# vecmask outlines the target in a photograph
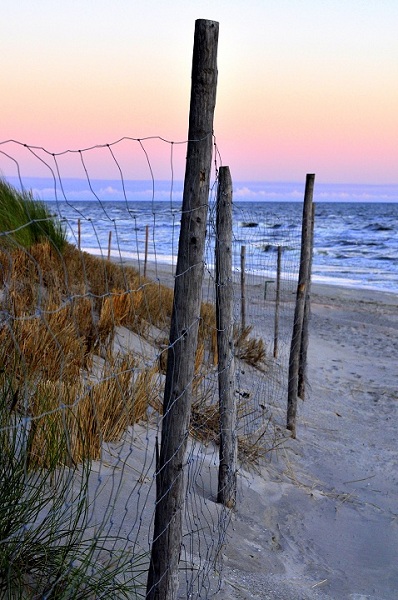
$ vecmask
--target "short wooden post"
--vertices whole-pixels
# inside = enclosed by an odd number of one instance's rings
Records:
[[[274,332],[274,339],[273,354],[274,358],[277,358],[278,354],[279,324],[280,306],[280,298],[281,276],[282,252],[282,246],[278,246],[277,251],[277,267],[276,290],[275,309]]]
[[[246,327],[246,295],[245,286],[246,288],[245,279],[245,272],[246,246],[241,246],[241,253],[240,257],[241,273],[241,329],[243,333]]]
[[[79,217],[77,224],[77,229],[78,245],[78,249],[80,252],[81,248],[81,221]]]
[[[267,299],[268,288],[269,284],[275,283],[274,282],[274,280],[265,280],[264,283],[264,301],[268,300]]]
[[[232,272],[232,182],[229,167],[220,167],[219,174],[217,201],[216,232],[216,312],[218,359],[218,380],[220,424],[220,439],[218,483],[217,501],[230,508],[234,507],[236,502],[237,445],[236,428],[236,402],[234,392],[234,352],[233,329],[233,295]]]
[[[300,263],[294,319],[289,361],[288,390],[287,417],[287,429],[292,432],[292,437],[296,438],[296,422],[298,391],[298,378],[305,304],[307,293],[309,277],[311,247],[311,228],[313,195],[315,174],[307,174],[305,192],[303,211],[301,248]]]
[[[150,226],[146,225],[145,248],[144,267],[144,278],[146,277],[147,271],[148,251],[149,231],[149,227]]]
[[[111,255],[111,251],[112,235],[112,231],[109,231],[108,242],[108,248],[107,257],[108,261],[110,261]]]
[[[309,325],[311,309],[311,301],[310,297],[311,293],[311,279],[312,263],[314,239],[315,207],[314,203],[312,206],[311,225],[311,248],[309,262],[308,284],[305,302],[303,320],[302,336],[301,341],[299,366],[298,381],[298,397],[304,400],[305,398],[305,389],[307,370],[307,359],[309,339]]]
[[[219,26],[216,21],[196,20],[192,67],[192,81],[187,154],[182,209],[181,227],[177,262],[163,407],[162,434],[156,474],[156,503],[153,539],[147,583],[146,600],[176,600],[179,582],[178,569],[182,538],[182,517],[186,488],[185,472],[186,464],[186,450],[189,433],[192,397],[192,385],[202,293],[204,258],[213,140],[213,126],[217,81],[217,51]]]

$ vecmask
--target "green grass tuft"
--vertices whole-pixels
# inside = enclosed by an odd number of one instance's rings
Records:
[[[89,491],[90,460],[83,460],[80,466],[60,464],[63,446],[69,443],[68,432],[64,432],[65,439],[47,439],[45,467],[39,465],[32,471],[30,463],[31,455],[30,446],[34,423],[30,416],[12,410],[15,394],[12,384],[5,379],[0,388],[0,597],[5,600],[34,600],[41,598],[51,600],[78,600],[138,598],[140,589],[138,580],[147,567],[147,557],[143,554],[129,555],[125,548],[124,540],[110,535],[99,527],[89,527],[90,507],[93,501]],[[118,541],[123,551],[117,551]]]
[[[25,248],[29,248],[36,243],[47,240],[61,252],[67,241],[65,228],[61,222],[50,213],[45,203],[34,198],[31,191],[19,191],[4,180],[0,178],[0,246],[7,247],[16,245]]]

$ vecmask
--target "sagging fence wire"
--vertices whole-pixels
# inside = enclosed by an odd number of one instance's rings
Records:
[[[163,394],[168,353],[174,351],[169,342],[177,246],[180,229],[182,185],[175,179],[177,143],[157,139],[156,162],[142,140],[126,139],[77,152],[80,164],[73,181],[64,176],[63,159],[76,155],[68,151],[57,154],[14,141],[1,143],[0,169],[7,179],[2,181],[2,200],[32,190],[31,199],[49,211],[40,217],[28,211],[23,224],[9,226],[1,232],[0,265],[2,274],[0,344],[2,479],[14,482],[2,488],[2,585],[42,597],[56,592],[58,597],[103,597],[144,596],[156,501],[156,447],[161,435]],[[300,222],[296,211],[288,218],[270,214],[268,207],[234,205],[233,258],[235,382],[238,409],[237,432],[239,465],[252,466],[263,461],[272,448],[283,442],[288,360],[300,242]],[[190,383],[192,407],[184,475],[187,479],[180,564],[180,597],[209,598],[219,584],[232,511],[217,502],[219,424],[215,298],[215,204],[217,172],[213,172],[204,264],[205,274],[193,378]],[[277,259],[278,247],[282,247],[282,288],[280,292],[278,358],[273,357]],[[116,164],[117,177],[104,181],[90,174],[96,154],[106,149],[111,173]],[[138,145],[147,163],[149,181],[140,180],[138,166],[122,157],[121,149]],[[246,326],[241,323],[241,247],[246,246]],[[157,180],[156,169],[162,154],[169,178]],[[21,238],[19,232],[38,227],[35,240]],[[42,223],[60,223],[63,230],[48,231]],[[149,226],[151,242],[145,254],[145,229]],[[27,173],[44,171],[48,178],[30,178]],[[109,231],[114,244],[108,261]],[[33,157],[38,168],[31,170]],[[146,254],[146,274],[142,271]]]

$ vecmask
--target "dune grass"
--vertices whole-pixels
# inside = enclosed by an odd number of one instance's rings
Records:
[[[25,248],[29,248],[38,242],[46,239],[61,252],[66,242],[66,231],[60,220],[51,215],[45,203],[34,198],[31,191],[19,191],[4,180],[0,178],[0,246],[17,246]]]
[[[120,441],[129,426],[162,411],[161,402],[174,290],[141,276],[136,269],[100,259],[80,251],[67,242],[62,224],[49,214],[44,204],[35,200],[29,192],[20,193],[0,179],[0,578],[0,598],[134,598],[138,592],[136,578],[142,571],[146,556],[107,556],[105,548],[114,541],[97,533],[93,540],[87,532],[89,505],[88,484],[92,460],[100,459],[103,444]],[[215,306],[204,302],[201,307],[192,391],[194,397],[190,433],[205,443],[218,443],[218,395],[208,383],[208,373],[214,374],[218,360]],[[158,360],[147,361],[127,348],[115,351],[115,341],[121,326],[159,346]],[[236,356],[253,364],[265,362],[265,349],[261,340],[250,340],[248,330],[235,337]],[[258,451],[257,443],[249,447],[249,440],[239,438],[240,451],[253,457]],[[98,551],[104,554],[98,562]]]
[[[167,343],[174,294],[171,289],[140,277],[136,269],[111,263],[81,252],[67,243],[61,256],[48,240],[36,244],[29,250],[18,248],[11,250],[0,247],[0,267],[3,279],[1,309],[10,317],[0,322],[0,362],[4,375],[13,381],[18,397],[16,409],[42,416],[36,424],[35,456],[40,456],[40,429],[45,428],[74,427],[71,421],[59,418],[60,406],[72,407],[73,418],[82,420],[86,446],[91,459],[98,458],[102,441],[118,441],[130,424],[147,417],[148,411],[160,406],[159,373],[166,373]],[[214,305],[202,303],[193,386],[195,401],[203,394],[206,373],[217,366],[217,334]],[[114,340],[119,326],[126,327],[142,337],[148,336],[152,327],[162,332],[159,359],[152,364],[139,365],[133,355],[118,358],[114,356]],[[249,330],[235,334],[236,355],[252,364],[264,365],[265,349],[262,340],[251,339]],[[65,460],[81,461],[81,450],[77,442],[72,442],[72,448],[65,449]],[[94,356],[100,356],[104,362],[101,374],[92,378]]]

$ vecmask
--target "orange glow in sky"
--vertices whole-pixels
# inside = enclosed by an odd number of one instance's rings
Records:
[[[171,140],[184,140],[187,134],[194,19],[207,18],[220,22],[217,105],[214,128],[223,163],[230,166],[235,180],[301,180],[307,172],[315,172],[319,182],[397,183],[398,129],[398,38],[396,31],[398,8],[397,0],[320,2],[316,0],[243,1],[239,0],[174,0],[168,3],[149,0],[108,2],[101,0],[94,2],[41,0],[2,0],[3,30],[0,41],[3,84],[0,117],[0,141],[13,139],[57,152],[111,142],[125,136],[140,138],[155,135]],[[147,142],[157,177],[168,177],[170,170],[170,148],[167,144]],[[93,170],[111,178],[116,166],[99,152]],[[134,161],[134,177],[146,178],[149,170],[140,147]],[[117,154],[123,164],[132,164],[132,145],[119,145]],[[182,175],[185,153],[178,147],[174,157],[178,177]],[[75,175],[81,167],[71,159],[65,167],[66,174]],[[0,170],[7,169],[0,160]]]

